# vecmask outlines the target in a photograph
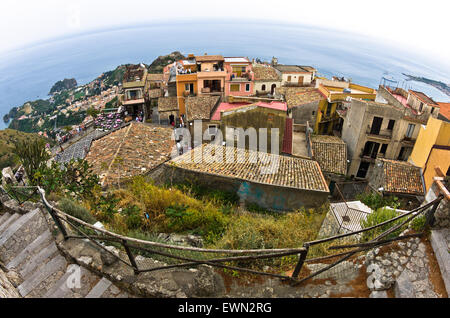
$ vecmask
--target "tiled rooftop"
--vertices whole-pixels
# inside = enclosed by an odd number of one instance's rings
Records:
[[[173,129],[145,124],[139,123],[131,123],[130,125],[93,142],[89,152],[85,159],[93,166],[93,170],[100,178],[102,185],[106,186],[116,184],[121,177],[121,179],[147,173],[152,169],[170,158],[173,143],[172,138]]]
[[[226,146],[203,144],[203,151],[195,151],[195,148],[181,156],[175,158],[164,164],[173,165],[183,169],[225,177],[246,180],[251,182],[291,188],[318,191],[329,192],[320,168],[316,161],[286,156],[277,155],[242,149],[238,149],[243,152],[245,159],[241,162],[226,163]],[[274,169],[274,172],[269,174],[261,174],[261,167],[269,167],[270,162],[278,162],[278,169]],[[222,162],[218,162],[211,153],[215,154],[214,147],[218,147],[216,151],[221,150],[223,154]],[[231,148],[236,159],[238,148]],[[206,155],[202,157],[202,152]]]
[[[385,182],[384,187],[384,191],[389,192],[399,193],[403,193],[415,195],[424,195],[424,192],[420,168],[413,165],[407,162],[383,159],[379,159],[384,165],[383,169]]]
[[[201,119],[209,120],[211,116],[211,111],[218,101],[220,97],[218,96],[196,96],[194,97],[187,97],[185,102],[186,106],[186,115],[188,121],[195,120],[203,120]]]
[[[162,90],[158,88],[156,89],[150,89],[149,92],[149,98],[158,98],[162,96]]]
[[[450,120],[450,103],[437,102],[440,108],[440,112],[439,113],[443,116],[449,120]]]
[[[150,81],[163,81],[164,77],[164,74],[156,74],[152,73],[147,75],[147,79]]]
[[[195,56],[195,60],[198,62],[207,62],[220,61],[224,61],[224,57],[221,55],[202,55],[200,56]]]
[[[175,96],[171,97],[160,97],[158,100],[158,110],[159,112],[170,111],[174,111],[178,110],[178,106],[177,97]]]
[[[282,88],[277,88],[277,92],[285,96],[285,99],[287,103],[288,109],[305,104],[323,99],[324,97],[317,89],[309,87],[280,87]]]
[[[411,90],[408,91],[418,98],[423,102],[431,106],[438,106],[438,104],[433,100],[425,94],[422,92]]]
[[[295,65],[277,65],[273,67],[277,68],[276,69],[283,73],[296,73],[300,72],[301,73],[306,73],[311,71],[306,70],[299,66]]]
[[[345,175],[347,171],[347,151],[346,144],[339,138],[335,136],[319,135],[315,135],[311,137],[312,143],[312,147],[314,159],[317,160],[320,166],[323,171],[332,173]]]
[[[255,66],[253,67],[254,77],[255,81],[278,81],[279,77],[276,71],[273,67],[267,66],[269,67],[263,66]]]

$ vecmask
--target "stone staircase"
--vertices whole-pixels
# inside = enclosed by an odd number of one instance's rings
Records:
[[[110,281],[76,264],[70,264],[61,254],[56,245],[45,217],[40,209],[37,208],[25,214],[9,213],[0,214],[0,261],[6,270],[11,282],[16,288],[21,297],[40,298],[112,298],[133,297],[128,293],[121,290]]]

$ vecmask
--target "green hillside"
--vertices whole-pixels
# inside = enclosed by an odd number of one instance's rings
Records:
[[[0,130],[0,170],[8,166],[14,166],[17,164],[17,160],[12,152],[14,145],[14,141],[17,140],[31,139],[35,139],[43,138],[36,134],[26,133],[11,129],[6,129],[4,130]]]

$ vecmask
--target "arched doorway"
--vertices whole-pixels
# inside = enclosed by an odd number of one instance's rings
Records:
[[[271,87],[271,95],[273,95],[276,87],[276,84],[272,84]]]

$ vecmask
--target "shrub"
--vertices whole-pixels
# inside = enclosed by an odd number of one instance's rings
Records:
[[[426,226],[426,217],[425,215],[422,215],[418,216],[413,219],[412,220],[410,224],[411,228],[417,232],[420,232],[424,230]]]
[[[277,216],[271,215],[256,215],[250,214],[235,216],[227,228],[223,236],[215,245],[217,248],[236,249],[264,249],[297,247],[301,247],[304,242],[310,241],[315,239],[324,217],[326,213],[313,213],[309,211],[301,210],[302,211],[288,213]]]
[[[400,203],[398,202],[398,198],[394,196],[389,196],[385,197],[377,193],[376,193],[370,192],[372,193],[366,193],[357,195],[356,198],[366,205],[370,207],[373,210],[377,210],[386,206],[389,206],[395,209],[399,207]]]
[[[82,220],[88,223],[93,224],[97,221],[96,220],[95,218],[87,209],[71,200],[66,198],[63,198],[59,203],[59,208],[64,212],[72,216]]]
[[[361,227],[366,228],[377,225],[398,216],[398,213],[394,210],[389,209],[385,208],[380,208],[368,215],[366,219],[361,221]],[[363,232],[362,241],[368,241],[378,236],[384,232],[397,225],[403,222],[403,219],[399,219],[397,220],[381,226],[369,231]],[[401,227],[388,235],[383,239],[388,239],[397,237],[406,227]]]

